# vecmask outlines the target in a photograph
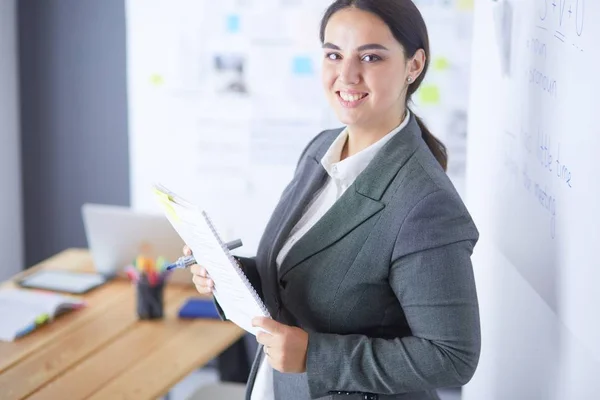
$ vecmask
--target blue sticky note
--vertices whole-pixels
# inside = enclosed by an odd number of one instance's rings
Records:
[[[299,75],[311,75],[314,73],[313,68],[313,64],[311,58],[303,56],[298,56],[293,59],[293,73]]]
[[[226,22],[227,30],[229,33],[235,33],[239,32],[240,28],[240,19],[239,15],[228,15],[227,18]]]

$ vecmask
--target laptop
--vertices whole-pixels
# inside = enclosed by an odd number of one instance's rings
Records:
[[[126,266],[131,264],[138,255],[143,254],[155,259],[161,256],[165,258],[170,262],[176,260],[183,255],[182,251],[184,243],[163,214],[155,214],[137,211],[128,207],[87,203],[82,206],[82,214],[88,246],[97,272],[107,277],[114,277]],[[188,272],[187,279],[191,279]]]

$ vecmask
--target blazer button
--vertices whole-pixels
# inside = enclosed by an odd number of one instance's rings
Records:
[[[282,279],[280,279],[279,284],[280,282],[280,287],[283,289],[285,289],[287,285],[287,282]]]

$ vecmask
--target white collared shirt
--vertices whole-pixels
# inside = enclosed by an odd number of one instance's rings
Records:
[[[328,174],[328,178],[323,188],[319,190],[304,211],[303,215],[291,231],[287,240],[280,251],[275,262],[278,269],[294,244],[310,230],[354,182],[357,177],[363,172],[381,148],[408,124],[410,117],[410,113],[407,109],[407,115],[401,124],[385,136],[375,143],[355,154],[340,161],[342,150],[348,138],[348,130],[344,129],[334,141],[321,160],[322,165]],[[273,371],[263,354],[251,396],[251,400],[274,400],[273,383]]]

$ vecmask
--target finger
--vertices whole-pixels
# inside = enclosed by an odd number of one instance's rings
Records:
[[[270,318],[262,317],[255,317],[252,321],[252,326],[261,328],[274,335],[279,334],[285,326]]]
[[[183,253],[185,256],[189,256],[192,255],[192,252],[189,246],[185,245],[183,248]]]
[[[193,264],[190,268],[190,270],[193,275],[197,275],[203,277],[208,278],[209,276],[206,269],[202,266],[197,264]]]
[[[266,332],[262,332],[262,331],[257,333],[256,338],[257,342],[265,346],[271,346],[273,341],[273,336]]]
[[[195,286],[197,292],[203,295],[209,295],[213,294],[213,290],[214,289],[203,286]]]
[[[204,287],[200,287],[196,286],[196,291],[200,294],[206,296],[210,296],[212,293],[213,295],[213,290],[209,288]]]
[[[193,283],[197,286],[206,288],[211,289],[214,287],[214,282],[209,278],[205,278],[198,275],[194,275],[192,279]]]
[[[281,362],[280,359],[281,357],[278,351],[272,347],[269,347],[266,354],[265,352],[266,357],[265,357],[268,363],[273,369],[278,371],[280,372],[284,372],[282,368]]]

